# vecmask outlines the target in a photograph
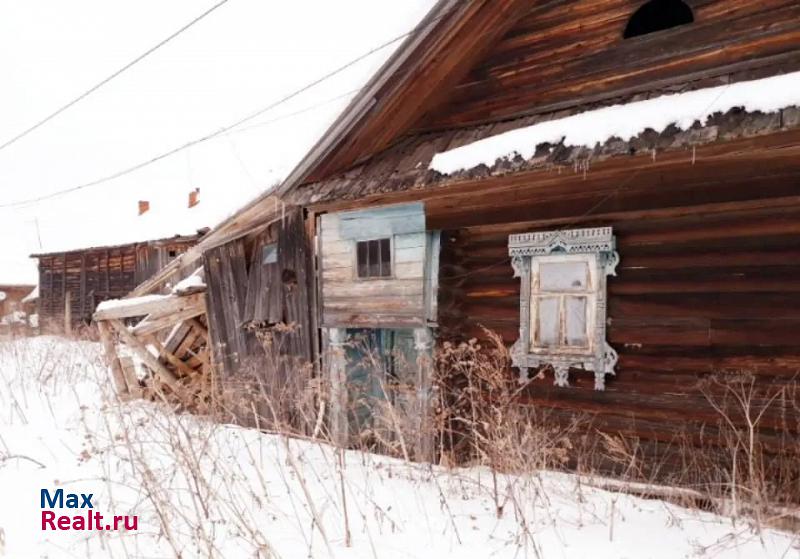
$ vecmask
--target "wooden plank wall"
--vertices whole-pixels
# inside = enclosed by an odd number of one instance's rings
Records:
[[[686,0],[694,11],[695,23],[639,37],[623,39],[622,35],[628,19],[645,0],[552,0],[532,3],[531,11],[517,23],[451,92],[447,102],[420,118],[415,130],[438,130],[506,119],[527,114],[539,114],[624,98],[642,92],[667,91],[673,88],[709,86],[728,81],[800,69],[800,4],[793,0],[765,0],[761,2],[742,0]]]
[[[409,327],[425,325],[424,278],[426,239],[423,210],[421,205],[413,204],[408,209],[409,213],[397,222],[403,225],[395,234],[393,229],[397,216],[382,209],[363,212],[363,218],[357,219],[355,227],[346,226],[342,235],[342,221],[348,218],[348,213],[336,213],[326,214],[321,217],[321,269],[322,325],[328,327]],[[361,240],[385,237],[392,237],[393,263],[392,277],[384,279],[356,279],[356,238],[345,238],[351,229],[362,233]],[[417,224],[419,231],[411,232],[404,226],[413,221]],[[363,222],[363,230],[356,227]]]
[[[170,251],[180,254],[195,242],[185,241],[161,245],[137,244],[47,255],[39,257],[40,313],[40,323],[59,328],[63,326],[65,301],[68,296],[71,302],[71,315],[73,324],[89,323],[96,307],[101,301],[124,297],[140,283],[152,275],[169,260]]]
[[[310,249],[306,235],[302,209],[287,212],[286,217],[249,239],[238,239],[204,253],[204,265],[208,289],[207,308],[215,362],[228,378],[235,376],[245,366],[263,375],[270,375],[267,363],[276,363],[280,360],[310,363],[312,358],[311,306],[309,300],[312,279]],[[265,244],[278,243],[278,262],[265,265],[262,260],[262,250]],[[269,332],[272,337],[275,354],[265,355],[265,345],[257,339],[255,332]],[[272,383],[276,379],[264,378]]]
[[[243,328],[245,303],[247,292],[247,263],[244,239],[238,239],[203,253],[203,258],[207,291],[207,313],[215,368],[226,376],[232,374],[238,369],[242,359],[247,355],[247,337]]]
[[[637,212],[617,213],[613,217],[583,218],[580,226],[613,226],[621,259],[617,277],[608,278],[608,340],[620,355],[616,377],[607,377],[606,392],[593,391],[592,374],[573,372],[570,376],[571,388],[559,389],[552,386],[552,375],[533,382],[522,401],[542,405],[572,418],[584,413],[594,417],[592,426],[614,433],[623,433],[653,444],[671,442],[680,432],[696,442],[718,442],[710,425],[721,419],[699,388],[697,381],[713,373],[728,375],[751,371],[762,389],[792,386],[800,371],[800,202],[796,197],[771,204],[732,204],[729,209],[685,208],[681,215],[643,218]],[[439,312],[439,341],[485,338],[480,325],[495,331],[509,344],[517,339],[519,322],[519,280],[515,278],[506,252],[509,234],[568,227],[568,220],[559,225],[546,222],[511,222],[451,229],[443,234]],[[783,436],[797,437],[796,413],[777,404],[760,425],[766,441],[778,446]],[[758,185],[749,186],[755,197]]]

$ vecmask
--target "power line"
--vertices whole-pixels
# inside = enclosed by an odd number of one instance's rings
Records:
[[[0,145],[0,151],[10,146],[58,116],[62,113],[92,94],[140,62],[151,54],[165,45],[206,17],[230,0],[221,0],[216,4],[146,51],[138,56],[98,83],[36,123]]]
[[[418,26],[413,29],[395,37],[377,46],[309,83],[262,108],[255,111],[230,124],[155,156],[121,170],[91,181],[36,197],[0,204],[0,209],[29,205],[62,196],[110,181],[132,173],[169,157],[184,150],[227,133],[245,123],[285,103],[362,61],[374,54],[416,33],[421,32],[422,28]],[[428,21],[425,25],[431,25],[454,11],[458,3],[453,8]]]

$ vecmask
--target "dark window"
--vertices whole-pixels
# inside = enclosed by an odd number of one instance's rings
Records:
[[[668,29],[693,22],[694,18],[691,8],[681,0],[650,0],[639,8],[631,17],[622,36],[626,39]]]
[[[171,258],[173,258],[177,256],[177,251],[173,249],[168,251],[168,256]]]
[[[389,238],[357,242],[357,276],[360,278],[368,278],[387,277],[391,276],[391,244]]]
[[[278,252],[277,243],[273,243],[262,246],[262,264],[268,264],[277,263],[278,259]]]

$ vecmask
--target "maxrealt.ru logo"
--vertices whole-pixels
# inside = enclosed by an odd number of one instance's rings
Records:
[[[40,506],[42,510],[42,530],[73,530],[77,531],[90,530],[138,530],[138,516],[118,515],[105,517],[94,509],[93,494],[75,493],[64,493],[63,489],[57,489],[52,493],[46,489],[41,489],[40,498]],[[73,509],[75,513],[58,515],[52,509]]]

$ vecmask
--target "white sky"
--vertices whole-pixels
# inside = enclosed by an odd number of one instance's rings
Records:
[[[266,105],[382,43],[413,28],[436,0],[296,0],[288,1],[230,0],[227,4],[102,89],[19,142],[0,151],[0,205],[87,182],[130,166],[230,123]],[[36,267],[29,253],[136,240],[145,230],[158,236],[189,232],[195,226],[211,226],[284,176],[345,106],[349,96],[298,115],[271,121],[344,94],[362,85],[395,48],[395,44],[331,80],[243,126],[239,132],[222,136],[120,179],[25,208],[0,208],[0,283],[36,282]],[[114,71],[214,4],[215,0],[140,0],[133,2],[102,0],[0,0],[0,143],[6,141]],[[149,220],[135,217],[138,199],[149,200],[153,209]],[[192,211],[184,210],[189,190],[200,187],[200,205]]]

